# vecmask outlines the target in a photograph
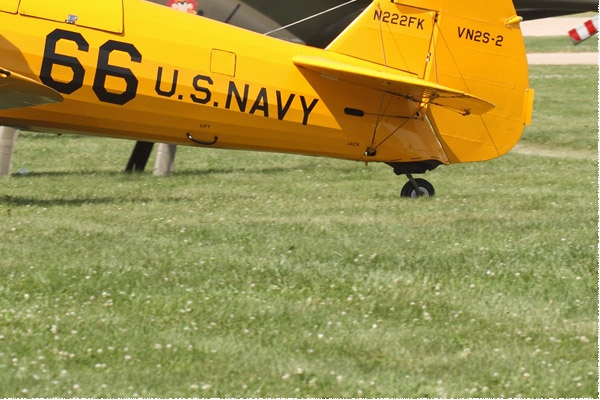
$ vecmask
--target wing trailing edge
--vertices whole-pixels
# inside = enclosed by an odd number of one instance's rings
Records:
[[[297,67],[306,69],[320,74],[325,78],[355,83],[356,84],[400,96],[416,102],[433,104],[456,111],[464,115],[481,115],[493,109],[495,105],[487,101],[461,91],[450,88],[417,78],[396,73],[378,70],[382,67],[374,64],[372,69],[365,67],[353,65],[321,57],[307,56],[296,56],[292,60]]]
[[[1,67],[0,68],[0,110],[28,107],[54,103],[58,102],[62,102],[63,98],[61,94],[54,90],[34,80]]]

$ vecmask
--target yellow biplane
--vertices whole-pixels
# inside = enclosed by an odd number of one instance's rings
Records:
[[[410,178],[401,193],[405,198],[435,193],[429,182],[412,177],[441,165],[489,160],[507,153],[518,141],[526,124],[530,123],[534,91],[529,89],[527,60],[518,18],[511,0],[497,0],[492,7],[481,1],[444,2],[437,0],[373,0],[355,20],[324,49],[273,38],[199,16],[179,12],[144,0],[104,0],[98,3],[69,0],[0,0],[0,124],[34,131],[88,134],[203,147],[268,151],[330,157],[365,162],[382,162],[391,166],[395,173]]]

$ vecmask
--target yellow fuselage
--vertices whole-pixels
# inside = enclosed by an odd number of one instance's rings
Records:
[[[34,130],[81,133],[184,145],[202,144],[213,147],[284,152],[368,161],[399,162],[433,161],[446,164],[461,161],[459,149],[442,148],[450,138],[436,137],[425,105],[377,90],[299,68],[291,61],[298,56],[322,57],[348,65],[370,69],[374,63],[338,53],[283,41],[247,31],[201,17],[178,12],[142,0],[124,0],[121,13],[111,14],[109,5],[119,6],[122,0],[102,2],[95,16],[59,14],[53,1],[23,0],[19,12],[0,12],[0,66],[41,82],[63,94],[64,102],[0,112],[0,123]],[[486,150],[479,156],[469,149],[465,162],[493,158],[507,151],[519,139],[520,131],[506,139],[502,149]],[[425,19],[418,19],[392,29],[411,29],[416,32],[427,28]],[[382,12],[376,11],[367,20],[378,19],[391,26]],[[429,76],[434,68],[426,65],[419,78]],[[395,73],[414,76],[414,72],[398,70]],[[365,154],[372,145],[377,145],[377,152]],[[27,1],[33,11],[22,8]],[[517,131],[524,123],[516,120]],[[387,2],[385,7],[397,7]],[[17,4],[14,0],[2,1]]]

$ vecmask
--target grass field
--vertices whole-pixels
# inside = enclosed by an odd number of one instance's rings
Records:
[[[525,37],[525,43],[526,47],[529,52],[533,51],[542,53],[551,52],[598,52],[598,36],[595,36],[584,41],[577,45],[574,45],[568,35],[562,35],[564,36],[548,37]]]
[[[160,180],[148,174],[121,174],[133,143],[85,137],[22,133],[12,167],[22,173],[0,181],[0,397],[598,397],[598,250],[597,67],[532,67],[532,85],[538,91],[534,118],[520,145],[505,157],[490,162],[442,167],[426,176],[439,192],[435,198],[408,200],[398,197],[403,182],[386,166],[296,156],[179,148],[175,175]]]

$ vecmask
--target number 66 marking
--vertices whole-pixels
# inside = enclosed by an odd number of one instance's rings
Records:
[[[93,90],[99,101],[114,104],[123,105],[136,97],[138,85],[138,80],[130,69],[109,64],[109,57],[113,51],[120,51],[128,54],[132,62],[141,63],[142,56],[133,44],[110,40],[100,46],[93,86]],[[76,57],[56,53],[57,43],[61,40],[73,41],[77,46],[78,51],[89,52],[89,44],[80,33],[57,29],[47,35],[40,75],[41,82],[63,94],[72,94],[83,86],[86,70]],[[55,65],[66,67],[72,71],[72,78],[67,82],[62,82],[53,78],[52,71]],[[115,77],[123,80],[126,85],[125,91],[121,93],[110,92],[106,87],[107,77]]]

